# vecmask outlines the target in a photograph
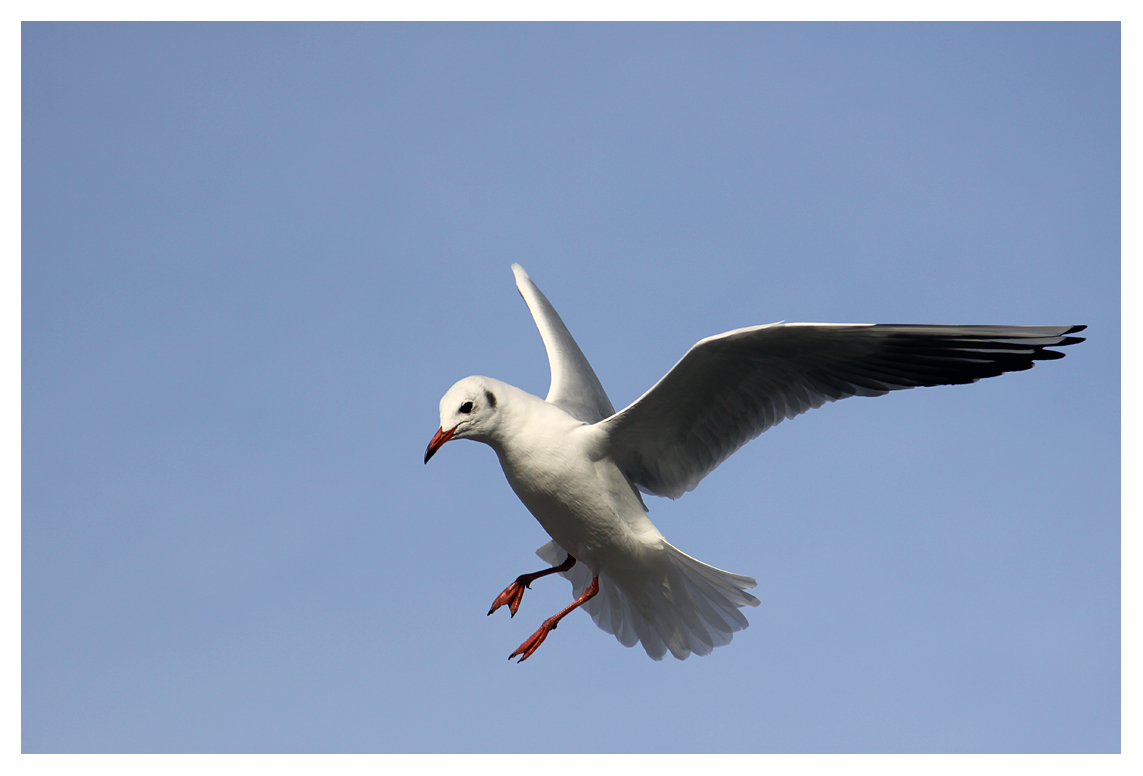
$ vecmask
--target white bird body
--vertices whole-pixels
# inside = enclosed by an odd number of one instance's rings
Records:
[[[640,537],[650,531],[660,538],[645,514],[635,490],[616,465],[603,455],[600,430],[572,417],[559,408],[535,396],[491,378],[476,378],[482,386],[491,386],[504,411],[497,416],[500,421],[484,439],[497,454],[506,477],[514,492],[550,535],[565,550],[596,571],[616,554],[631,555],[642,546]],[[505,427],[512,429],[510,434],[501,433]]]
[[[564,615],[582,605],[599,626],[628,647],[640,642],[649,656],[660,660],[668,650],[680,660],[731,642],[732,634],[749,625],[739,609],[760,603],[745,590],[756,586],[755,580],[706,565],[672,547],[649,519],[640,491],[678,499],[743,444],[784,419],[849,395],[875,396],[917,386],[965,383],[1032,366],[1034,360],[1060,358],[1064,354],[1043,349],[1083,341],[1069,335],[1081,327],[926,326],[853,324],[775,324],[745,328],[701,340],[655,386],[624,410],[616,414],[594,372],[551,305],[519,265],[513,265],[518,285],[543,337],[552,371],[552,386],[545,400],[490,377],[465,377],[440,400],[441,427],[426,451],[425,462],[449,439],[472,439],[492,446],[515,493],[554,541],[537,551],[553,568],[520,577],[496,599],[490,612],[507,603],[514,616],[526,587],[539,576],[558,572],[571,580],[578,600],[547,622],[511,656],[529,657]]]
[[[486,443],[495,451],[512,490],[554,541],[538,550],[541,557],[555,565],[572,555],[581,565],[563,573],[572,579],[576,594],[581,595],[592,577],[600,577],[600,596],[584,604],[599,625],[630,647],[640,640],[649,654],[659,660],[668,649],[681,660],[693,653],[706,654],[715,646],[729,641],[729,634],[747,625],[736,607],[759,603],[742,589],[756,586],[753,579],[717,570],[683,554],[667,542],[649,518],[637,488],[606,453],[607,434],[597,425],[580,421],[553,404],[491,377],[469,377],[456,384],[441,401],[442,429],[450,422],[456,408],[491,394],[496,399],[494,419],[468,438]],[[706,613],[705,620],[694,616],[693,608]]]

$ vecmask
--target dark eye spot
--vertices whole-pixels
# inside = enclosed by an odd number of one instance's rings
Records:
[[[461,413],[467,414],[471,412],[473,408],[473,404],[471,401],[467,401],[461,405],[459,409]]]

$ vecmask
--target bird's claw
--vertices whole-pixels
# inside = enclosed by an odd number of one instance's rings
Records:
[[[508,658],[510,660],[520,654],[521,656],[518,663],[521,663],[533,654],[544,641],[549,632],[555,629],[557,623],[553,623],[549,620],[544,622],[537,631],[517,648]]]
[[[508,586],[494,601],[487,614],[490,615],[495,611],[502,606],[507,605],[510,611],[511,618],[515,616],[521,604],[524,590],[530,586],[519,578]]]

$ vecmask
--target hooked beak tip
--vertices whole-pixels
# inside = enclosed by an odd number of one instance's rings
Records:
[[[427,465],[430,459],[443,444],[451,439],[456,429],[455,428],[446,431],[439,429],[433,437],[425,451],[424,461]]]

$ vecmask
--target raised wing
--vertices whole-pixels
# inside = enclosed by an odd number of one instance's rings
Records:
[[[695,488],[700,481],[740,447],[775,424],[828,402],[852,396],[880,396],[890,391],[916,387],[968,383],[1007,372],[1030,369],[1036,360],[1057,359],[1065,354],[1044,348],[1079,343],[1084,338],[1067,336],[1086,326],[1036,327],[777,323],[727,332],[698,342],[659,382],[632,405],[597,425],[608,434],[609,455],[636,485],[645,492],[675,498]]]
[[[614,409],[597,376],[561,319],[547,299],[519,264],[513,264],[512,267],[519,290],[531,312],[547,351],[551,374],[551,384],[546,400],[586,423],[593,423],[614,414]]]

